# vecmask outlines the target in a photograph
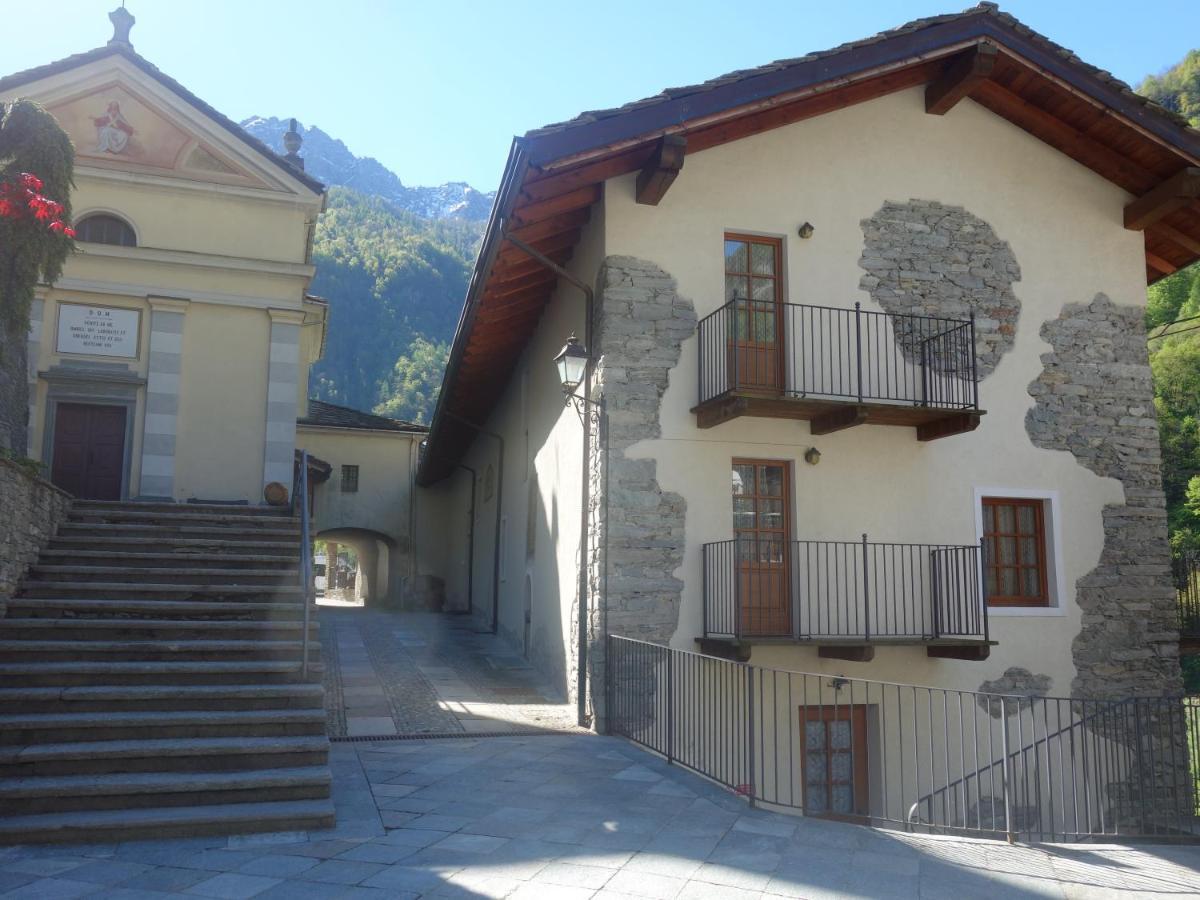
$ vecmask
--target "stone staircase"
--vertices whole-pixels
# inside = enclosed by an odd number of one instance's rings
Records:
[[[298,581],[299,525],[294,518],[265,507],[75,501],[70,516],[25,578],[0,621],[0,843],[130,839],[261,831],[296,831],[332,826],[334,818],[316,616],[311,617],[308,678],[302,676],[303,603]]]

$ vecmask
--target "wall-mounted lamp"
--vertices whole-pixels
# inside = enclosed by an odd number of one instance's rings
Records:
[[[826,684],[835,691],[839,691],[850,684],[850,680],[842,676],[835,676]]]
[[[799,238],[807,240],[813,236],[815,229],[811,223],[807,221],[800,226],[799,227],[798,232]]]
[[[585,374],[588,361],[587,351],[578,341],[575,335],[571,333],[561,351],[554,359],[564,391],[567,395],[571,395],[581,383]]]
[[[816,465],[820,462],[821,454],[819,450],[815,447],[811,447],[805,452],[804,457],[805,462],[811,465]]]

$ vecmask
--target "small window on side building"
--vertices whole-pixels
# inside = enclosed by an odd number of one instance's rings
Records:
[[[358,491],[359,477],[359,466],[355,465],[341,465],[341,492],[346,493],[354,493]]]
[[[1005,497],[983,497],[982,502],[984,549],[984,587],[988,605],[999,607],[1046,607],[1050,605],[1048,582],[1048,554],[1045,506],[1045,500]]]

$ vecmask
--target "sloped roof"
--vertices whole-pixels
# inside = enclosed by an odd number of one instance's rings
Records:
[[[316,193],[325,193],[324,184],[293,165],[263,142],[251,135],[234,122],[159,69],[126,44],[114,43],[0,78],[0,93],[113,56],[122,57],[212,120],[253,150]]]
[[[376,415],[310,398],[308,402],[308,415],[297,419],[297,424],[309,426],[414,433],[425,433],[428,429],[424,425]]]
[[[1172,112],[1134,93],[1128,85],[1026,26],[989,2],[958,13],[924,18],[836,48],[733,73],[610,109],[593,111],[515,138],[469,286],[418,475],[420,483],[430,484],[450,474],[489,417],[557,284],[554,274],[507,239],[515,236],[561,267],[569,260],[607,179],[641,170],[653,157],[663,137],[684,138],[688,155],[853,104],[937,81],[957,62],[987,46],[997,54],[994,70],[970,90],[970,98],[1139,198],[1200,163],[1200,133]],[[1200,258],[1200,203],[1172,210],[1144,229],[1149,283]]]

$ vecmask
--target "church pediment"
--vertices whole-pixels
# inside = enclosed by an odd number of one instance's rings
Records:
[[[78,164],[265,189],[278,189],[277,185],[268,184],[215,142],[135,88],[116,79],[96,87],[91,87],[76,95],[48,103],[47,108],[69,135],[75,145]]]

